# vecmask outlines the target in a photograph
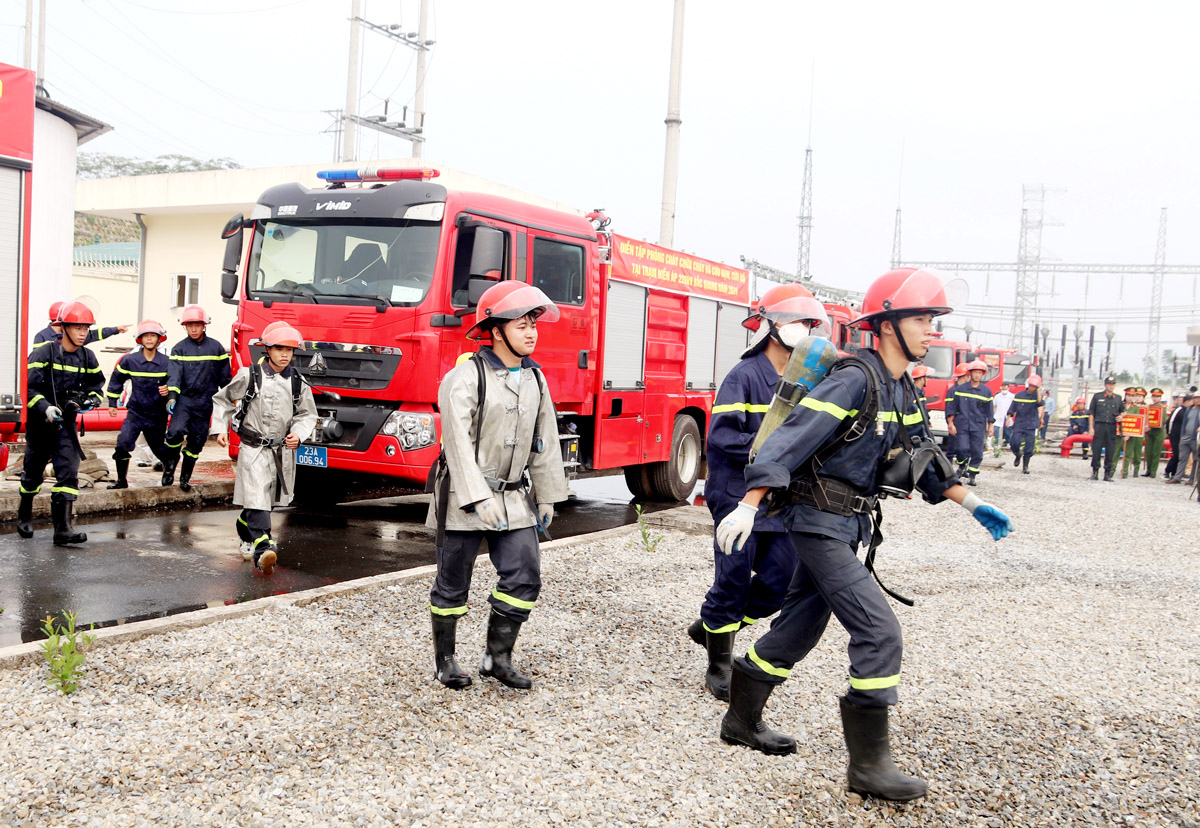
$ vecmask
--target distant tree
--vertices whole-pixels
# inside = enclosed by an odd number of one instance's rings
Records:
[[[242,166],[229,158],[202,159],[176,154],[165,154],[149,160],[101,153],[79,153],[77,157],[77,177],[83,179],[92,179],[199,171],[221,169],[238,169]]]
[[[1169,377],[1173,375],[1176,369],[1175,362],[1177,355],[1174,349],[1163,349],[1161,357],[1161,365],[1160,374],[1164,377]]]

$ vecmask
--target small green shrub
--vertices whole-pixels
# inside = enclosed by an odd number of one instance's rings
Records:
[[[648,553],[653,554],[662,538],[662,534],[651,531],[648,524],[645,519],[643,507],[639,504],[635,504],[634,508],[637,515],[637,519],[642,543],[645,549]]]
[[[55,624],[53,616],[47,616],[42,626],[47,638],[42,647],[50,673],[47,683],[58,688],[65,696],[78,689],[77,676],[85,661],[85,651],[95,640],[95,636],[77,631],[76,626],[77,612],[62,611],[63,624]]]

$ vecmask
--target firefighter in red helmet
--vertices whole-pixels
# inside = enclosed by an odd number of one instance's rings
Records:
[[[817,644],[832,613],[850,634],[850,687],[839,703],[849,757],[848,782],[852,791],[892,800],[911,800],[926,794],[926,782],[900,773],[890,755],[887,708],[896,703],[902,650],[900,625],[884,594],[855,552],[867,543],[871,561],[879,541],[880,495],[909,496],[914,485],[930,503],[949,499],[966,507],[997,541],[1013,529],[1006,515],[960,485],[954,469],[929,438],[907,371],[909,363],[925,356],[933,336],[933,318],[952,310],[940,276],[927,270],[904,268],[880,276],[868,289],[860,317],[851,324],[873,331],[878,347],[840,361],[768,438],[746,470],[747,495],[716,530],[722,551],[735,551],[752,532],[760,503],[770,490],[783,511],[799,561],[780,614],[768,631],[734,662],[730,704],[721,726],[721,739],[771,754],[794,753],[795,740],[769,729],[761,716],[770,693]]]
[[[56,480],[51,492],[51,507],[54,529],[54,545],[70,545],[86,542],[86,534],[74,531],[72,524],[73,504],[78,495],[78,467],[83,455],[78,439],[76,420],[78,412],[99,406],[103,401],[104,379],[95,356],[84,344],[94,320],[91,310],[81,302],[71,302],[60,310],[59,319],[64,332],[62,341],[46,341],[34,347],[28,358],[28,402],[27,433],[17,521],[18,534],[25,539],[33,536],[32,516],[34,496],[41,490],[47,460],[52,462]]]
[[[181,453],[183,457],[179,478],[180,489],[189,492],[191,474],[208,437],[213,407],[213,395],[231,381],[231,358],[221,343],[205,334],[211,319],[200,305],[189,305],[184,308],[180,321],[189,335],[173,347],[169,360],[168,376],[168,411],[171,417],[165,441],[167,452],[162,480],[162,486],[172,485]]]
[[[116,417],[124,386],[128,382],[131,388],[126,401],[127,414],[119,434],[113,456],[118,477],[109,489],[123,489],[128,487],[127,474],[130,460],[139,435],[143,436],[151,452],[163,463],[168,459],[164,441],[167,425],[168,357],[159,352],[159,347],[165,340],[167,333],[164,327],[151,319],[139,324],[135,338],[140,348],[122,356],[115,365],[107,391],[110,415]]]
[[[952,412],[948,406],[946,413],[948,428],[958,437],[957,454],[960,472],[965,471],[968,485],[976,486],[976,478],[980,471],[985,444],[993,429],[994,409],[993,395],[989,387],[982,383],[989,367],[980,358],[967,364],[969,380],[954,388],[954,406]]]
[[[788,284],[775,286],[765,293],[743,326],[760,334],[721,383],[713,405],[707,442],[708,475],[705,485],[705,500],[716,525],[733,510],[746,491],[744,473],[751,446],[775,395],[775,389],[795,347],[807,337],[828,327],[828,318],[823,306],[801,285]],[[706,689],[719,700],[728,701],[733,642],[737,630],[777,613],[795,568],[795,554],[781,517],[768,515],[764,505],[755,521],[755,531],[735,554],[725,555],[714,542],[714,579],[700,609],[700,615],[687,630],[691,639],[707,649]]]
[[[479,298],[475,323],[466,334],[469,339],[490,338],[474,357],[463,361],[444,376],[439,388],[443,451],[428,482],[433,495],[426,525],[436,530],[437,573],[430,597],[436,679],[451,690],[468,687],[472,680],[455,658],[457,621],[468,612],[468,596],[476,553],[485,539],[499,579],[488,600],[491,605],[480,675],[494,678],[511,688],[528,689],[533,682],[512,665],[512,651],[522,625],[528,618],[541,589],[538,530],[548,530],[554,515],[554,503],[567,499],[567,484],[559,444],[555,409],[541,371],[531,357],[538,340],[538,322],[554,322],[560,317],[556,305],[537,287],[511,280],[494,284]]]
[[[63,329],[59,317],[63,309],[74,303],[69,301],[55,301],[49,306],[48,315],[48,326],[36,334],[33,341],[35,345],[50,341],[63,341]],[[130,325],[119,325],[110,327],[104,327],[97,330],[90,328],[84,345],[110,338],[129,329]]]

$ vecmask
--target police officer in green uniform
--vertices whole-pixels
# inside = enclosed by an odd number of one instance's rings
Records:
[[[1092,480],[1098,479],[1102,452],[1104,456],[1105,481],[1113,481],[1115,472],[1117,448],[1117,423],[1123,409],[1122,398],[1114,393],[1116,382],[1115,376],[1109,375],[1104,378],[1104,390],[1095,394],[1092,399],[1088,410],[1089,418],[1089,434],[1092,438]]]
[[[1146,465],[1145,476],[1153,478],[1157,476],[1158,467],[1164,443],[1167,418],[1166,413],[1166,406],[1163,400],[1163,389],[1156,387],[1150,390],[1152,400],[1147,409],[1150,418],[1145,443]],[[1158,426],[1149,425],[1155,421],[1159,422]],[[1159,412],[1155,419],[1155,411]]]

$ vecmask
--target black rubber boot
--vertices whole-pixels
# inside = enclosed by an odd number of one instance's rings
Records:
[[[1114,479],[1114,471],[1106,471],[1103,478],[1105,482],[1112,482]]]
[[[182,491],[189,492],[192,488],[190,481],[197,459],[189,455],[183,455],[179,476],[179,486]]]
[[[727,702],[730,698],[730,687],[733,643],[736,633],[732,631],[723,633],[706,632],[706,646],[708,653],[708,666],[705,679],[705,684],[710,693],[718,700]]]
[[[1021,460],[1021,455],[1014,450],[1014,455],[1013,466],[1016,467],[1020,464]]]
[[[891,757],[888,729],[888,707],[859,707],[842,696],[839,700],[845,739],[850,759],[848,769],[848,788],[863,797],[869,795],[892,801],[909,801],[927,795],[927,785],[923,780],[902,774],[896,767]]]
[[[688,626],[687,631],[688,636],[693,642],[702,647],[707,647],[706,632],[701,618],[697,618]]]
[[[472,679],[458,664],[455,657],[457,617],[446,617],[431,614],[433,638],[435,650],[435,675],[438,681],[447,687],[456,690],[468,687],[472,684]]]
[[[1025,474],[1029,474],[1029,457],[1023,458],[1022,473]]]
[[[115,462],[117,474],[117,478],[115,482],[110,484],[107,488],[111,490],[128,488],[127,476],[130,459],[126,458],[116,459]]]
[[[17,516],[17,529],[18,535],[22,538],[28,539],[33,537],[34,533],[32,522],[33,502],[35,494],[31,494],[21,493]]]
[[[796,752],[796,744],[794,739],[770,729],[762,719],[762,711],[775,685],[754,679],[735,666],[731,672],[729,708],[721,721],[720,738],[727,743],[744,745],[769,755],[784,755]]]
[[[968,480],[968,485],[973,486],[971,487],[977,486],[976,477],[976,473],[970,472]]]
[[[87,541],[87,534],[80,532],[75,532],[72,527],[73,501],[52,501],[51,508],[54,528],[53,543],[59,546],[81,544]]]
[[[529,689],[532,685],[531,679],[513,668],[511,661],[512,650],[522,625],[504,616],[492,608],[488,622],[486,651],[482,658],[480,666],[480,675],[491,677],[510,687],[517,689]]]
[[[1098,480],[1099,469],[1093,469],[1091,473],[1091,475],[1090,479],[1093,480]]]
[[[175,470],[179,460],[179,450],[167,449],[168,456],[162,460],[163,472],[161,482],[161,486],[168,486],[173,485],[174,481]]]

